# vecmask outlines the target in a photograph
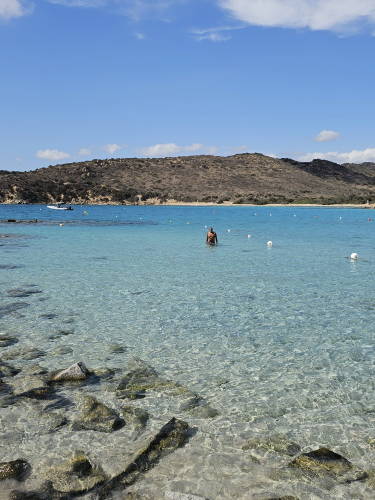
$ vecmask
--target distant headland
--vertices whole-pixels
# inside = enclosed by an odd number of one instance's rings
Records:
[[[51,166],[31,171],[22,172],[0,171],[0,204],[52,203],[63,202],[71,204],[142,204],[146,205],[171,204],[307,204],[320,205],[343,204],[373,204],[375,200],[375,163],[349,164],[338,164],[324,160],[314,160],[310,162],[301,162],[286,158],[279,159],[256,153],[227,156],[188,156],[151,159],[145,158],[132,158],[102,159]]]

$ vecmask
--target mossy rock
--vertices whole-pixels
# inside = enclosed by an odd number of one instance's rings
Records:
[[[17,338],[2,334],[0,334],[0,348],[3,347],[7,347],[11,345],[15,344],[19,341],[18,340]]]
[[[0,463],[0,480],[10,479],[14,479],[18,481],[23,481],[31,471],[31,467],[29,463],[25,460],[21,459],[16,459],[18,460],[8,462],[4,462]]]
[[[291,456],[295,455],[301,451],[301,447],[297,444],[289,440],[285,437],[280,435],[276,435],[268,437],[260,438],[256,438],[248,440],[242,447],[243,451],[258,449],[262,449],[268,451],[274,452]]]
[[[131,406],[126,406],[121,409],[121,413],[125,421],[126,425],[132,426],[136,430],[141,430],[145,428],[149,419],[149,415],[147,411],[143,409]]]
[[[121,380],[116,390],[116,394],[119,397],[123,397],[124,393],[136,395],[145,393],[147,391],[165,392],[171,397],[186,396],[195,396],[188,388],[176,382],[161,378],[153,368],[145,364],[139,366],[136,365],[134,369],[128,372]]]
[[[91,396],[83,396],[79,403],[80,415],[71,423],[71,429],[76,431],[87,430],[92,430],[102,432],[112,432],[117,430],[124,426],[125,422],[119,416],[116,411],[112,409],[100,402],[95,398]]]
[[[36,376],[41,375],[46,375],[48,374],[48,370],[45,368],[44,368],[38,364],[34,364],[32,365],[27,367],[22,370],[22,374],[25,375],[32,375]]]
[[[69,493],[70,495],[84,493],[101,484],[108,479],[102,469],[98,466],[93,464],[83,451],[76,451],[68,460],[57,466],[49,468],[45,472],[45,478],[52,482],[53,488],[59,492]]]
[[[36,348],[32,347],[28,347],[22,346],[24,347],[19,347],[11,349],[4,353],[2,353],[2,360],[13,360],[17,359],[28,360],[32,360],[46,355],[46,352]]]
[[[38,421],[38,434],[46,434],[55,432],[59,430],[69,422],[63,412],[42,412],[37,415]]]
[[[14,396],[41,399],[45,398],[52,392],[52,388],[47,384],[46,380],[43,376],[25,375],[21,374],[11,379],[10,383]]]
[[[98,490],[98,498],[107,498],[114,491],[118,488],[123,489],[135,483],[143,474],[151,469],[164,457],[185,444],[189,436],[189,425],[185,422],[173,418],[167,423],[160,430],[148,444],[138,452],[135,455],[121,473],[114,477]]]
[[[8,364],[1,361],[0,362],[0,377],[12,377],[18,374],[21,370],[14,367]]]
[[[368,477],[367,473],[356,468],[344,457],[326,448],[322,448],[303,454],[298,457],[289,464],[289,467],[296,468],[305,473],[310,477],[330,477],[341,482],[348,483],[356,481],[362,481]]]

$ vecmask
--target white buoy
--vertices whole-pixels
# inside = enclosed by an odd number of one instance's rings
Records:
[[[230,232],[232,230],[228,229],[227,228],[227,232]]]
[[[251,234],[249,234],[248,233],[247,238],[251,238]]]
[[[273,246],[273,242],[272,241],[268,241],[267,244],[268,247],[272,247]]]
[[[65,225],[62,223],[60,223],[59,226],[62,227]]]
[[[353,253],[350,255],[350,259],[353,260],[358,260],[358,256],[359,257],[357,253]]]

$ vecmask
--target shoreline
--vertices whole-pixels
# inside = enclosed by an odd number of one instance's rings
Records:
[[[161,203],[122,203],[100,202],[85,203],[67,202],[66,205],[77,206],[118,206],[135,207],[139,206],[154,207],[170,206],[181,207],[292,207],[296,208],[300,207],[307,208],[311,208],[315,207],[320,208],[347,208],[370,209],[375,209],[375,204],[366,204],[344,203],[335,204],[293,203],[286,204],[280,203],[257,204],[245,203],[238,204],[234,203],[194,202],[189,202],[171,201],[173,200]],[[42,205],[47,206],[47,203],[0,203],[0,206]],[[56,204],[59,202],[51,203],[52,204]]]

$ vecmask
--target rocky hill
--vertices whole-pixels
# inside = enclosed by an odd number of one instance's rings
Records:
[[[156,159],[108,159],[58,165],[26,172],[0,171],[0,203],[53,203],[61,201],[80,204],[93,203],[161,203],[173,200],[182,202],[245,203],[263,204],[268,203],[317,203],[322,204],[345,203],[364,203],[368,200],[375,202],[375,163],[341,165],[323,160],[315,160],[311,162],[300,162],[290,159],[277,159],[258,154],[240,154],[227,157],[209,156],[196,156]]]

